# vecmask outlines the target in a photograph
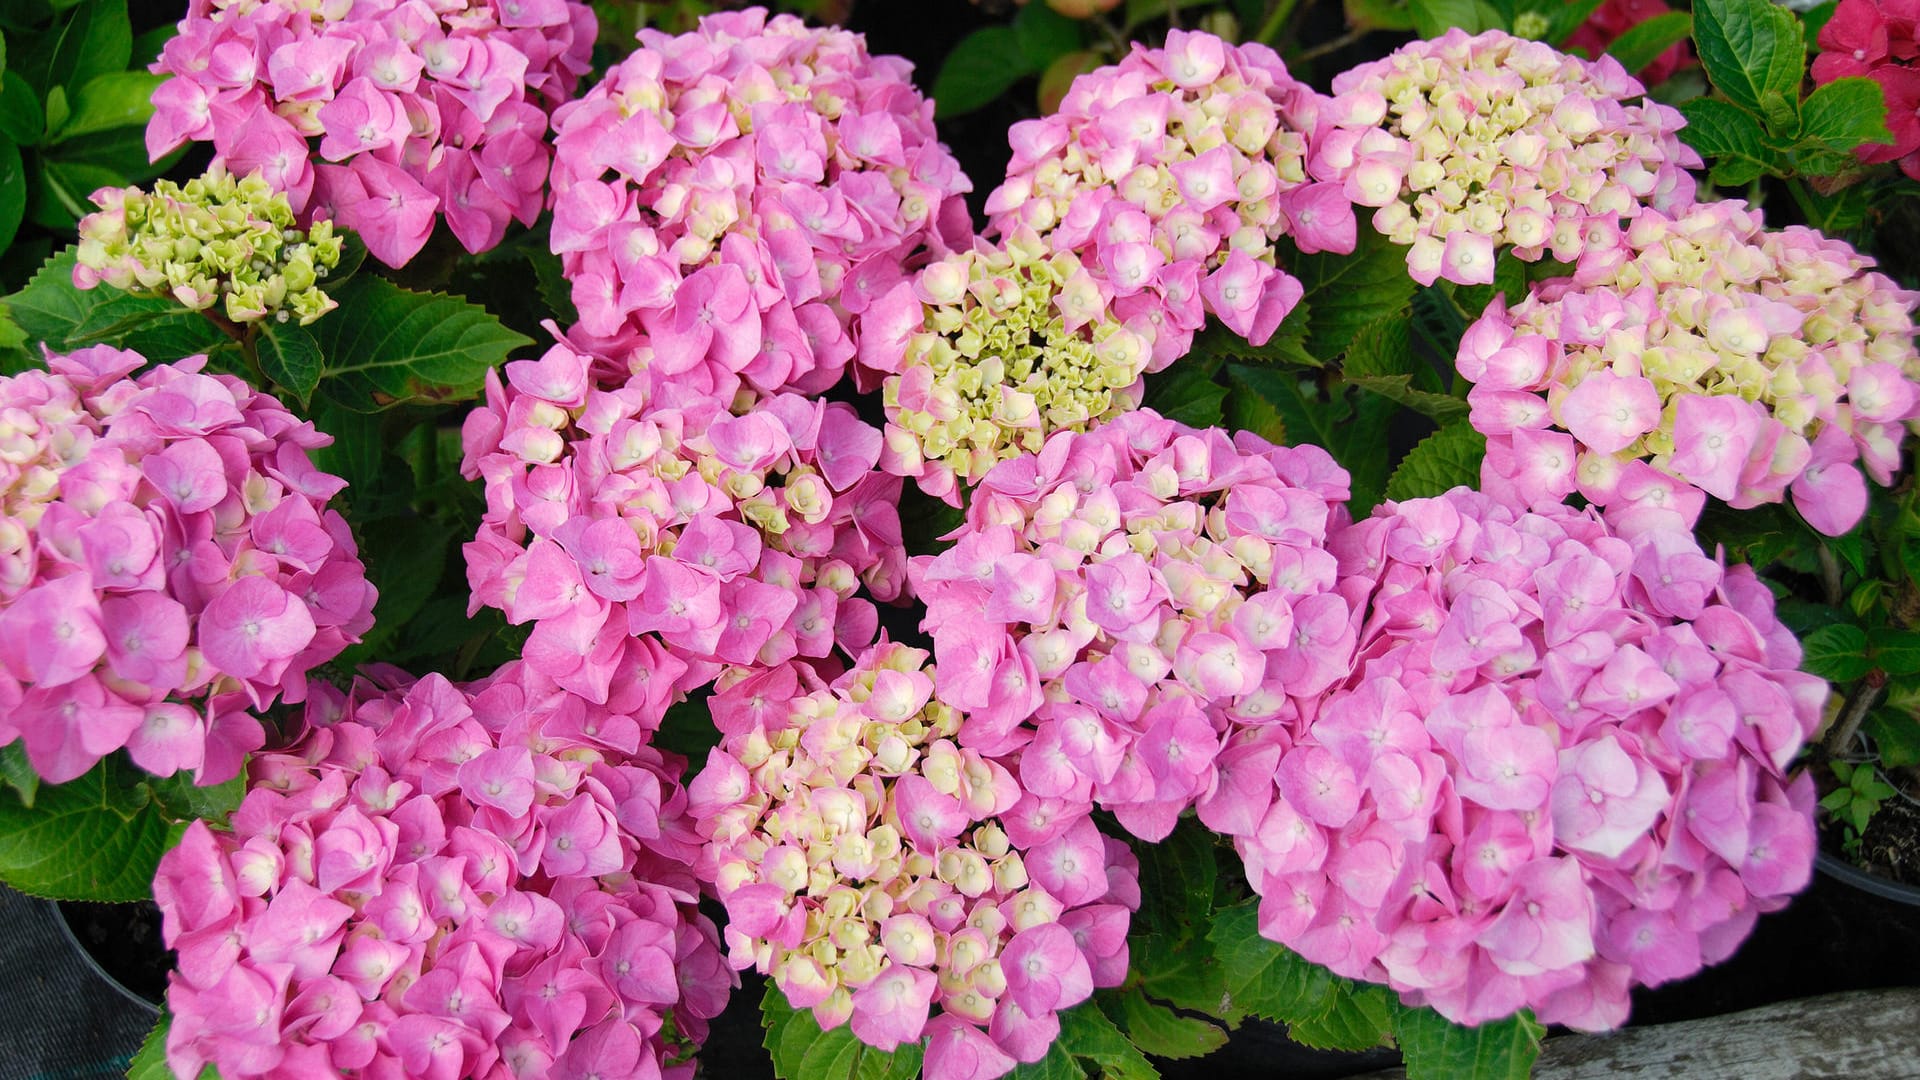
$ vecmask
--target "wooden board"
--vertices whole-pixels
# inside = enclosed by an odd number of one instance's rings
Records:
[[[1628,1029],[1597,1036],[1571,1034],[1548,1039],[1534,1071],[1535,1080],[1804,1080],[1829,1077],[1850,1080],[1915,1080],[1920,1077],[1920,987],[1851,992],[1776,1004],[1736,1014],[1673,1024]],[[1371,1073],[1365,1080],[1402,1080],[1404,1070]]]

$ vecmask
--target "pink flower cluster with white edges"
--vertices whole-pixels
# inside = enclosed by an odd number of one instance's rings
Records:
[[[729,912],[726,936],[732,965],[767,972],[795,1008],[809,1009],[824,1029],[847,1023],[860,1041],[886,1051],[926,1038],[925,1076],[933,1080],[990,1080],[1043,1057],[1061,1030],[1057,1014],[1124,980],[1128,966],[1127,927],[1139,902],[1138,863],[1124,843],[1102,835],[1085,812],[1048,816],[1018,813],[1023,787],[1006,769],[957,743],[964,715],[937,696],[926,652],[883,640],[829,686],[806,664],[787,664],[754,674],[715,694],[712,711],[725,736],[687,790],[700,833],[709,839],[701,865]]]
[[[302,1078],[341,1075],[404,1080],[644,1077],[692,1078],[691,1056],[736,981],[722,959],[715,927],[697,912],[698,884],[690,869],[699,849],[677,781],[683,762],[652,751],[610,755],[595,731],[607,718],[517,663],[472,686],[395,675],[311,702],[308,733],[291,749],[256,756],[249,765],[249,793],[224,832],[197,820],[162,861],[154,884],[166,942],[179,953],[169,990],[168,1062],[176,1075],[197,1076],[210,1063],[225,1077]]]
[[[1658,103],[1624,104],[1646,92],[1610,55],[1591,63],[1494,29],[1473,37],[1457,27],[1438,39],[1412,42],[1387,57],[1346,71],[1333,80],[1335,96],[1322,112],[1309,169],[1315,179],[1342,183],[1346,199],[1375,209],[1372,226],[1394,243],[1409,246],[1407,265],[1414,278],[1426,286],[1441,278],[1460,284],[1491,284],[1503,245],[1523,260],[1579,261],[1586,253],[1611,251],[1619,242],[1622,223],[1648,206],[1663,210],[1692,204],[1696,183],[1685,170],[1703,163],[1675,134],[1686,123],[1677,110]]]
[[[473,607],[496,606],[515,624],[534,624],[523,654],[529,665],[593,704],[626,698],[630,714],[650,731],[682,694],[711,682],[727,666],[771,666],[796,657],[826,658],[837,645],[852,657],[875,638],[878,616],[872,601],[855,595],[862,585],[882,602],[897,599],[907,579],[897,502],[902,481],[873,471],[882,437],[847,405],[783,394],[760,398],[738,416],[709,394],[645,370],[614,390],[595,387],[588,357],[560,343],[539,359],[508,363],[505,384],[489,371],[485,404],[468,415],[463,431],[465,476],[484,479],[488,506],[477,536],[464,547]]]
[[[1722,568],[1683,530],[1650,530],[1628,539],[1614,534],[1596,513],[1559,506],[1528,513],[1460,487],[1441,497],[1388,504],[1332,537],[1342,602],[1354,604],[1345,675],[1287,730],[1292,739],[1263,795],[1257,827],[1235,838],[1260,904],[1261,933],[1339,974],[1389,984],[1404,998],[1469,1026],[1531,1007],[1541,1021],[1597,1031],[1625,1021],[1629,987],[1677,980],[1730,955],[1761,913],[1781,906],[1810,879],[1814,849],[1811,778],[1786,779],[1796,753],[1821,720],[1827,684],[1798,670],[1800,646],[1774,616],[1772,594],[1747,567]]]
[[[933,107],[911,84],[906,60],[868,55],[863,37],[835,28],[809,29],[798,18],[757,9],[705,16],[696,30],[678,37],[643,29],[641,46],[586,96],[557,110],[551,246],[561,256],[581,320],[572,333],[591,351],[637,368],[645,366],[729,398],[742,383],[761,393],[823,391],[839,380],[855,350],[860,315],[925,253],[965,243],[971,232],[961,195],[972,186],[934,132]]]
[[[1869,494],[1860,467],[1879,485],[1891,484],[1910,421],[1920,414],[1920,362],[1911,310],[1917,295],[1901,289],[1847,244],[1802,227],[1769,232],[1743,202],[1726,201],[1695,206],[1671,217],[1653,210],[1636,219],[1613,254],[1593,260],[1571,280],[1552,283],[1510,310],[1497,301],[1466,334],[1456,361],[1460,373],[1473,381],[1471,422],[1489,437],[1481,488],[1519,506],[1557,503],[1576,490],[1627,530],[1652,516],[1691,527],[1709,494],[1739,509],[1781,501],[1788,495],[1811,526],[1831,536],[1849,532],[1865,512]]]
[[[510,219],[530,226],[543,210],[551,149],[546,142],[549,113],[569,98],[588,65],[597,27],[590,5],[580,0],[190,0],[188,11],[151,70],[171,77],[156,90],[145,142],[155,161],[188,141],[209,141],[234,176],[260,171],[309,220],[324,216],[358,233],[374,256],[391,267],[406,264],[426,243],[440,215],[469,253],[499,244]]]
[[[1073,816],[1097,804],[1144,840],[1161,840],[1190,806],[1208,826],[1229,834],[1252,828],[1244,792],[1268,787],[1282,742],[1275,738],[1345,672],[1354,634],[1347,604],[1334,594],[1336,564],[1324,547],[1330,528],[1344,522],[1349,476],[1319,447],[1276,447],[1249,433],[1197,430],[1140,409],[1088,433],[1059,432],[1040,453],[1005,462],[988,474],[971,496],[967,519],[944,554],[912,559],[910,574],[929,611],[922,626],[935,640],[941,698],[967,714],[959,742],[1011,767],[1034,815]]]
[[[1092,315],[1128,325],[1153,342],[1153,371],[1184,355],[1209,314],[1256,345],[1264,343],[1302,295],[1300,282],[1275,263],[1274,240],[1285,235],[1303,252],[1352,252],[1356,238],[1354,211],[1337,184],[1309,182],[1305,167],[1323,99],[1291,76],[1277,54],[1258,42],[1234,45],[1211,34],[1173,29],[1163,48],[1136,47],[1119,63],[1077,76],[1055,114],[1013,125],[1007,177],[986,202],[992,233],[1005,236],[1023,227],[1043,236],[1052,251],[1077,254],[1097,292]]]
[[[217,784],[237,774],[245,754],[263,745],[266,733],[252,711],[306,699],[308,671],[334,658],[371,626],[374,595],[347,524],[326,504],[345,482],[314,469],[307,452],[332,440],[233,376],[202,374],[203,356],[151,368],[139,353],[99,346],[47,358],[49,369],[0,378],[0,745],[23,739],[28,760],[41,779],[58,784],[78,777],[107,755],[124,747],[138,766],[159,776],[189,769],[200,783]]]

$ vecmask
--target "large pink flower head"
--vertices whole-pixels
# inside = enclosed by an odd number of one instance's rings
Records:
[[[1697,206],[1674,216],[1649,211],[1635,220],[1616,253],[1509,309],[1497,303],[1465,335],[1456,366],[1476,384],[1470,395],[1475,426],[1489,436],[1482,488],[1525,506],[1556,502],[1574,489],[1596,504],[1693,523],[1708,494],[1739,508],[1781,501],[1789,494],[1807,522],[1828,535],[1844,534],[1860,520],[1869,498],[1862,469],[1879,484],[1891,483],[1908,425],[1920,412],[1920,360],[1910,308],[1915,300],[1848,245],[1801,227],[1765,231],[1758,212],[1730,200]]]
[[[934,494],[948,495],[957,480],[978,478],[1000,460],[1037,450],[1051,431],[1085,429],[1139,403],[1142,376],[1182,357],[1209,315],[1257,345],[1265,343],[1302,295],[1302,284],[1277,264],[1275,240],[1288,235],[1301,251],[1352,251],[1356,222],[1338,184],[1308,184],[1304,165],[1320,99],[1264,45],[1233,46],[1209,34],[1173,30],[1164,49],[1137,48],[1119,64],[1080,75],[1054,115],[1014,125],[1008,177],[986,203],[996,240],[936,262],[880,299],[867,321],[859,358],[866,377],[885,376],[890,469],[918,478]]]
[[[940,699],[926,652],[882,641],[829,686],[807,665],[785,665],[739,680],[715,695],[715,714],[726,736],[688,790],[706,845],[702,864],[729,913],[726,936],[731,964],[769,974],[795,1008],[808,1008],[825,1029],[848,1023],[862,1042],[887,1050],[931,1036],[929,1074],[996,1078],[1019,1061],[1039,1061],[1060,1030],[1057,1013],[1124,979],[1128,963],[1126,929],[1138,896],[1138,864],[1124,844],[1102,836],[1084,807],[1043,820],[1005,818],[1021,798],[1021,784],[1005,768],[958,743],[964,715]],[[997,1067],[942,1072],[943,1039],[983,1043]]]
[[[1685,123],[1676,109],[1650,101],[1626,105],[1646,92],[1610,55],[1591,63],[1497,30],[1472,36],[1457,28],[1438,39],[1410,43],[1387,57],[1343,73],[1334,80],[1335,99],[1323,110],[1309,172],[1318,179],[1341,182],[1353,203],[1375,208],[1372,225],[1395,243],[1408,246],[1407,267],[1423,285],[1440,278],[1460,284],[1491,284],[1500,247],[1530,262],[1548,256],[1568,262],[1615,245],[1621,221],[1649,206],[1662,209],[1691,205],[1696,183],[1685,170],[1702,162],[1674,133]]]
[[[971,232],[960,197],[971,186],[933,130],[933,106],[912,87],[906,60],[868,55],[863,37],[835,28],[809,29],[798,18],[757,9],[704,17],[695,31],[675,37],[651,29],[640,32],[641,47],[583,98],[556,111],[552,247],[563,259],[581,321],[575,332],[595,354],[652,365],[727,398],[743,383],[759,393],[824,391],[839,379],[855,349],[862,314],[923,256]]]
[[[235,776],[245,753],[262,745],[266,733],[251,711],[306,698],[308,671],[334,658],[371,626],[374,595],[347,524],[326,504],[345,482],[315,470],[306,453],[331,439],[232,376],[204,374],[200,356],[128,376],[148,362],[137,353],[102,346],[47,357],[50,369],[0,379],[0,719],[0,744],[23,738],[30,764],[48,782],[71,780],[123,746],[139,766],[160,776],[190,769],[205,784]]]
[[[1441,497],[1386,504],[1330,540],[1359,633],[1330,692],[1288,727],[1293,740],[1274,771],[1272,806],[1235,842],[1261,903],[1261,933],[1342,975],[1390,984],[1404,998],[1471,1026],[1529,1006],[1543,1022],[1604,1030],[1625,1021],[1629,987],[1677,980],[1730,955],[1761,912],[1781,906],[1809,880],[1814,849],[1811,779],[1786,772],[1821,718],[1827,684],[1798,670],[1800,646],[1774,616],[1772,595],[1747,567],[1722,568],[1682,529],[1657,529],[1622,538],[1592,510],[1521,511],[1460,487]]]
[[[1324,546],[1330,527],[1344,519],[1348,476],[1322,449],[1274,447],[1254,435],[1199,431],[1140,409],[1091,432],[1055,434],[1039,454],[1014,459],[989,472],[971,496],[967,520],[943,554],[913,559],[910,574],[929,610],[923,626],[934,638],[942,698],[967,714],[958,741],[1010,767],[1038,816],[1103,807],[1132,832],[1151,841],[1165,837],[1182,811],[1197,804],[1202,821],[1226,833],[1252,828],[1270,799],[1270,776],[1292,722],[1342,673],[1354,637],[1348,604],[1333,592],[1336,565]]]
[[[440,215],[470,253],[497,245],[511,219],[530,226],[542,211],[551,149],[546,141],[549,113],[568,99],[588,65],[597,26],[590,5],[580,0],[348,0],[319,4],[294,0],[191,0],[187,14],[151,69],[173,77],[156,89],[145,141],[155,159],[190,141],[208,141],[235,176],[258,171],[308,220],[325,216],[358,233],[374,256],[390,266],[402,266],[422,248]]]
[[[486,402],[465,422],[466,475],[485,480],[488,508],[477,538],[465,547],[473,606],[499,607],[513,624],[534,625],[524,655],[531,666],[593,704],[632,698],[631,713],[651,730],[679,695],[710,683],[723,668],[829,657],[837,644],[850,658],[873,640],[878,615],[871,601],[855,595],[863,585],[880,601],[897,599],[906,580],[897,501],[901,480],[873,472],[882,436],[845,406],[785,393],[756,399],[737,416],[722,401],[653,370],[642,370],[615,390],[596,387],[588,358],[562,343],[541,358],[507,364],[505,383],[489,372]]]
[[[229,1077],[349,1075],[451,1079],[557,1076],[692,1076],[691,1054],[733,986],[713,925],[697,912],[698,883],[691,870],[699,849],[676,779],[684,763],[649,749],[609,751],[607,733],[623,720],[583,704],[519,663],[477,684],[456,686],[439,676],[361,686],[309,708],[310,731],[292,749],[256,756],[249,764],[250,789],[227,832],[196,822],[161,862],[155,883],[167,943],[180,954],[167,997],[175,1021],[166,1050],[174,1073],[195,1076],[209,1063]]]

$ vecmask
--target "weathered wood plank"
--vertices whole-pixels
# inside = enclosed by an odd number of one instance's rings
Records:
[[[1572,1034],[1548,1039],[1534,1073],[1536,1080],[1813,1080],[1818,1077],[1851,1080],[1913,1080],[1920,1077],[1920,987],[1851,992],[1777,1004],[1730,1015],[1591,1036]],[[1370,1074],[1365,1080],[1404,1080],[1403,1069]]]

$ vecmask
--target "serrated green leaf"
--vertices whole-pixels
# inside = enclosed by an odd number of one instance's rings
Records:
[[[1607,46],[1606,53],[1614,57],[1631,74],[1636,74],[1656,60],[1671,47],[1689,37],[1692,31],[1692,19],[1686,12],[1670,11],[1650,17],[1628,29]]]
[[[1311,306],[1303,301],[1296,305],[1270,339],[1260,346],[1255,346],[1214,319],[1195,338],[1188,358],[1198,357],[1218,361],[1234,361],[1298,367],[1323,367],[1324,363],[1307,350],[1305,339],[1311,320]]]
[[[1249,901],[1217,912],[1207,937],[1222,966],[1226,986],[1236,1009],[1279,1022],[1290,1023],[1322,1015],[1331,1007],[1335,977],[1324,968],[1312,964],[1258,933],[1258,901]]]
[[[1802,670],[1837,683],[1849,683],[1865,675],[1872,667],[1867,655],[1867,638],[1865,632],[1857,625],[1843,623],[1820,627],[1803,639]]]
[[[1222,403],[1228,393],[1227,388],[1216,383],[1203,365],[1182,363],[1149,378],[1143,405],[1170,419],[1199,428],[1215,427],[1222,421]]]
[[[1005,1076],[1005,1080],[1085,1080],[1086,1072],[1077,1061],[1056,1042],[1048,1048],[1046,1055],[1037,1062],[1021,1064]]]
[[[1230,391],[1223,406],[1223,422],[1230,431],[1249,431],[1277,445],[1284,445],[1286,440],[1286,425],[1279,413],[1272,405],[1229,372],[1227,376]]]
[[[1766,114],[1768,92],[1798,102],[1798,90],[1805,68],[1805,48],[1800,24],[1790,12],[1766,0],[1696,0],[1693,9],[1695,47],[1714,87],[1736,103],[1756,113]]]
[[[1469,411],[1467,402],[1437,389],[1438,377],[1431,367],[1417,360],[1412,351],[1410,321],[1404,317],[1396,316],[1371,324],[1356,335],[1346,354],[1342,367],[1342,376],[1356,386],[1439,420],[1463,416]]]
[[[1868,637],[1873,665],[1891,676],[1903,676],[1920,674],[1920,631],[1877,630]]]
[[[149,778],[144,781],[165,814],[174,821],[188,822],[198,818],[223,827],[246,793],[245,775],[238,775],[219,785],[203,786],[195,784],[191,773],[181,772],[165,778]]]
[[[45,342],[57,352],[92,343],[106,343],[140,350],[154,360],[170,360],[202,350],[224,337],[207,320],[165,299],[136,297],[106,285],[83,291],[73,285],[74,250],[70,246],[50,258],[22,289],[5,299],[12,317],[31,342]],[[197,346],[167,357],[146,351],[145,345],[164,346],[172,342]]]
[[[504,326],[494,315],[456,295],[410,292],[378,276],[360,275],[329,291],[340,306],[308,328],[326,362],[318,390],[339,405],[358,411],[379,411],[399,404],[465,400],[478,394],[486,372],[515,349],[533,344],[529,338]]]
[[[1330,1008],[1320,1016],[1289,1024],[1288,1033],[1293,1040],[1313,1048],[1353,1051],[1365,1050],[1382,1044],[1391,1032],[1395,999],[1385,987],[1337,980]]]
[[[1079,23],[1060,14],[1044,3],[1027,5],[1019,9],[1012,22],[1022,58],[1031,71],[1042,71],[1057,58],[1081,48],[1081,32]]]
[[[937,118],[944,119],[974,111],[997,98],[1021,78],[1035,71],[1022,50],[1018,34],[1009,26],[995,25],[977,29],[960,40],[946,56],[933,87]]]
[[[1405,1061],[1407,1080],[1528,1080],[1539,1051],[1545,1028],[1525,1013],[1470,1028],[1456,1025],[1430,1008],[1410,1008],[1395,1004],[1392,1027]]]
[[[1150,1001],[1139,992],[1101,992],[1095,999],[1112,1020],[1123,1029],[1132,1043],[1145,1053],[1172,1060],[1203,1056],[1225,1044],[1228,1034],[1223,1027],[1199,1018],[1179,1015],[1170,1008]]]
[[[1092,1062],[1098,1067],[1102,1080],[1159,1080],[1159,1073],[1143,1054],[1093,1001],[1087,1001],[1060,1014],[1061,1032],[1054,1047],[1073,1057]]]
[[[1817,141],[1833,151],[1850,151],[1863,143],[1890,143],[1894,140],[1887,126],[1887,107],[1882,88],[1875,80],[1862,77],[1838,78],[1816,88],[1803,104],[1801,111],[1801,138]]]
[[[33,807],[41,780],[26,759],[23,741],[17,739],[11,743],[0,747],[0,781],[13,791],[22,804],[28,808]]]
[[[1779,171],[1780,153],[1769,146],[1759,120],[1753,115],[1730,103],[1708,98],[1699,98],[1682,104],[1679,108],[1689,123],[1680,132],[1682,140],[1697,151],[1711,164],[1715,174],[1714,183],[1737,187],[1764,173]]]
[[[11,790],[0,790],[0,879],[20,892],[52,899],[130,902],[149,898],[154,869],[169,844],[170,821],[134,772],[110,757],[72,782],[40,786],[33,807],[26,807]]]
[[[296,323],[290,321],[286,323],[269,322],[254,341],[257,358],[263,372],[279,390],[291,395],[304,410],[323,373],[324,362],[317,344],[307,330]]]
[[[1303,378],[1299,372],[1230,363],[1228,375],[1257,392],[1280,414],[1292,444],[1310,443],[1326,449],[1350,474],[1353,492],[1349,504],[1354,514],[1364,516],[1383,495],[1390,467],[1388,428],[1398,408],[1392,401],[1345,386],[1332,396],[1319,386],[1316,377]]]
[[[1369,229],[1363,229],[1353,255],[1328,254],[1296,255],[1285,263],[1303,284],[1306,317],[1305,352],[1324,361],[1340,356],[1362,328],[1380,319],[1406,312],[1416,286],[1405,265],[1405,250]]]
[[[1397,500],[1437,496],[1457,486],[1477,487],[1485,451],[1485,438],[1463,419],[1442,427],[1415,446],[1398,465],[1386,487],[1386,498]]]
[[[1888,768],[1905,768],[1920,764],[1920,721],[1910,714],[1889,709],[1881,709],[1869,714],[1862,728],[1873,740],[1879,760]]]
[[[44,115],[38,95],[17,71],[9,71],[0,76],[0,132],[22,146],[36,145],[44,133]]]
[[[49,142],[56,145],[81,136],[127,127],[143,127],[152,114],[151,95],[166,77],[138,71],[104,72],[76,90],[71,99],[71,112],[58,131],[50,133]],[[142,150],[144,154],[144,133],[142,133]]]
[[[831,1031],[821,1031],[809,1010],[793,1010],[778,987],[769,981],[761,1004],[766,1047],[771,1054],[775,1074],[783,1080],[912,1080],[920,1074],[923,1052],[920,1044],[905,1044],[890,1054],[859,1042],[846,1024]]]

